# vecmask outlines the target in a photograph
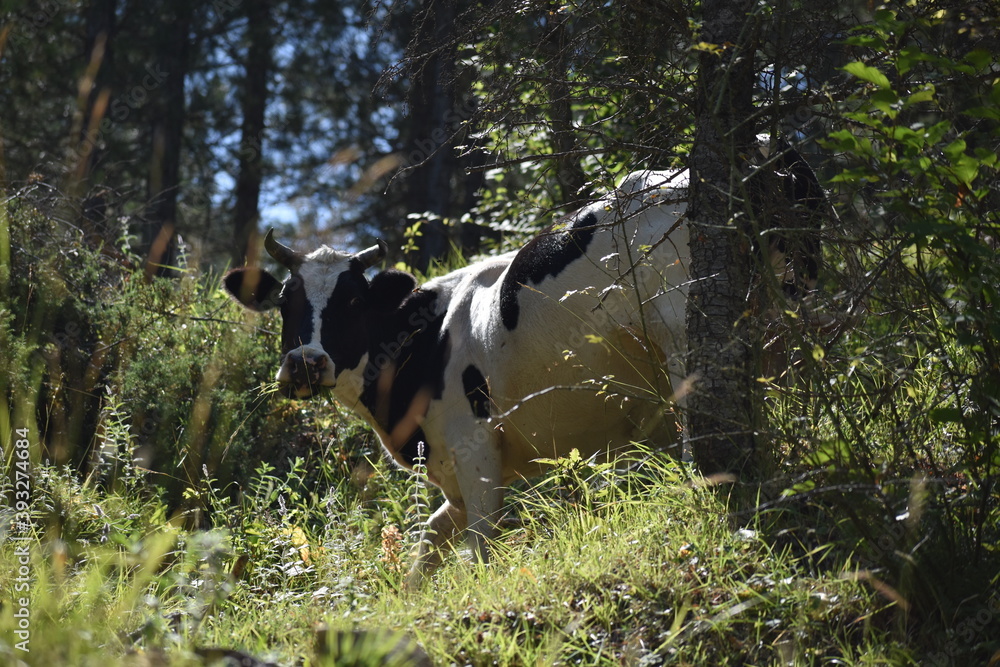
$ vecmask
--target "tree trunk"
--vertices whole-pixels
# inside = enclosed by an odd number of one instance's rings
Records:
[[[117,0],[94,0],[88,5],[85,15],[84,57],[88,63],[87,75],[91,78],[91,86],[88,92],[80,128],[80,161],[77,167],[74,186],[90,187],[89,178],[101,158],[99,140],[102,123],[107,116],[107,104],[113,84],[114,56],[113,44],[116,27]]]
[[[143,246],[147,249],[146,276],[170,274],[170,268],[176,264],[177,205],[180,188],[180,167],[186,111],[185,80],[187,75],[193,5],[187,0],[182,0],[174,5],[172,19],[163,24],[164,38],[160,43],[157,55],[159,60],[153,71],[162,74],[162,80],[153,84],[157,100],[151,130],[152,147],[148,195],[147,218],[142,237]]]
[[[410,103],[410,145],[407,154],[413,167],[408,177],[408,208],[416,213],[428,212],[443,218],[452,214],[453,181],[458,171],[458,162],[451,139],[459,119],[455,109],[455,65],[456,49],[455,22],[457,14],[456,0],[426,0],[424,8],[416,19],[417,26],[409,48],[411,60],[416,64],[411,72]],[[414,262],[419,270],[424,271],[433,260],[443,257],[448,251],[448,239],[443,221],[433,218],[422,230],[420,253]]]
[[[688,372],[695,381],[687,399],[688,427],[695,461],[704,474],[740,471],[752,453],[750,352],[745,315],[751,268],[750,243],[739,223],[742,167],[753,140],[754,126],[746,120],[752,117],[753,59],[748,13],[753,5],[746,0],[707,0],[701,5],[704,19],[701,41],[710,45],[699,57],[694,145],[689,160],[691,179],[689,214],[691,222],[691,286],[687,314],[687,333],[689,344]]]
[[[245,63],[245,75],[242,101],[243,119],[241,131],[242,136],[239,157],[239,171],[235,188],[236,198],[233,215],[234,246],[232,254],[234,265],[239,266],[245,263],[249,244],[256,229],[259,218],[259,203],[263,174],[263,155],[262,150],[265,131],[265,115],[268,97],[268,81],[272,68],[272,55],[273,41],[270,0],[253,0],[246,3],[249,45]]]
[[[548,53],[551,62],[546,68],[554,80],[549,89],[549,109],[553,134],[553,149],[556,155],[555,160],[556,177],[560,190],[559,205],[575,208],[581,198],[581,193],[586,183],[586,177],[579,158],[573,154],[580,136],[573,124],[569,59],[572,54],[568,36],[568,22],[571,15],[569,11],[560,11],[558,3],[553,3],[548,12],[546,32],[542,46]]]

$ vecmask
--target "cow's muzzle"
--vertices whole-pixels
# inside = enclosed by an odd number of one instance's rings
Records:
[[[315,394],[323,387],[332,387],[335,383],[335,376],[333,370],[333,363],[329,356],[323,351],[304,348],[298,348],[287,353],[279,370],[276,379],[281,386],[281,390],[284,395],[291,398],[307,398]]]

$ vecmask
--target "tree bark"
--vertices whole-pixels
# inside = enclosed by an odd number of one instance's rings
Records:
[[[117,0],[93,0],[88,6],[85,13],[84,57],[88,63],[88,75],[92,77],[91,86],[88,92],[80,129],[80,162],[77,166],[76,181],[75,185],[90,186],[89,179],[101,156],[98,138],[102,122],[107,116],[107,100],[113,87],[114,55],[114,39],[116,27]]]
[[[268,98],[268,80],[272,70],[272,57],[273,41],[270,0],[254,0],[246,2],[248,42],[242,101],[243,116],[239,157],[239,169],[235,190],[236,199],[233,214],[233,234],[234,242],[232,254],[234,265],[239,266],[245,263],[250,242],[259,221],[259,202],[264,171],[262,150],[265,131],[265,115]]]
[[[556,179],[560,189],[559,205],[573,209],[584,197],[580,194],[586,183],[586,177],[579,158],[573,155],[580,135],[573,123],[569,60],[572,48],[569,44],[568,25],[570,12],[560,11],[559,3],[551,3],[546,20],[546,31],[541,47],[548,52],[549,62],[547,69],[553,78],[549,91],[549,111],[553,133],[553,152],[560,157],[555,158]]]
[[[152,146],[148,196],[147,218],[142,237],[143,244],[147,251],[146,276],[169,275],[177,259],[177,209],[180,186],[180,168],[186,112],[185,81],[189,64],[190,37],[193,9],[192,2],[182,0],[174,5],[172,19],[163,25],[164,39],[160,42],[157,54],[159,62],[155,67],[162,68],[163,80],[152,84],[156,95],[158,112],[153,116],[151,132]]]
[[[695,460],[703,474],[740,471],[755,446],[751,426],[751,359],[745,315],[751,268],[750,242],[739,224],[741,174],[754,137],[754,128],[751,121],[754,78],[753,48],[748,17],[753,4],[746,0],[707,0],[702,3],[703,21],[702,43],[709,45],[700,53],[697,86],[695,136],[689,163],[691,178],[689,217],[691,221],[691,285],[687,310],[687,334],[689,345],[688,373],[695,380],[686,404],[689,435]]]
[[[411,72],[410,103],[410,140],[407,154],[414,167],[408,177],[408,208],[415,212],[429,212],[444,219],[452,213],[453,183],[458,171],[458,161],[451,138],[456,128],[455,64],[456,52],[455,22],[457,15],[456,0],[427,0],[416,21],[417,25],[409,50],[415,66]],[[433,260],[443,257],[448,252],[448,240],[443,220],[433,219],[423,226],[419,256],[414,260],[418,269],[424,272]]]

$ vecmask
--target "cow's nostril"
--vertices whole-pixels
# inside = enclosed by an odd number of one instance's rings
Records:
[[[327,355],[309,350],[297,350],[287,353],[278,375],[278,381],[287,388],[291,395],[298,397],[310,395],[319,388],[332,385],[329,368],[333,365]]]

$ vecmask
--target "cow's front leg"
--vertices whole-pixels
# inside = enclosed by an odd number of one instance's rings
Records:
[[[484,563],[489,561],[489,541],[495,538],[504,496],[502,473],[502,463],[498,438],[486,424],[481,424],[475,433],[481,437],[465,441],[454,451],[456,477],[465,505],[467,517],[467,541],[475,558]]]
[[[441,562],[441,550],[467,522],[465,509],[459,504],[454,504],[446,500],[444,504],[431,516],[421,534],[416,557],[404,583],[406,589],[416,590]]]

